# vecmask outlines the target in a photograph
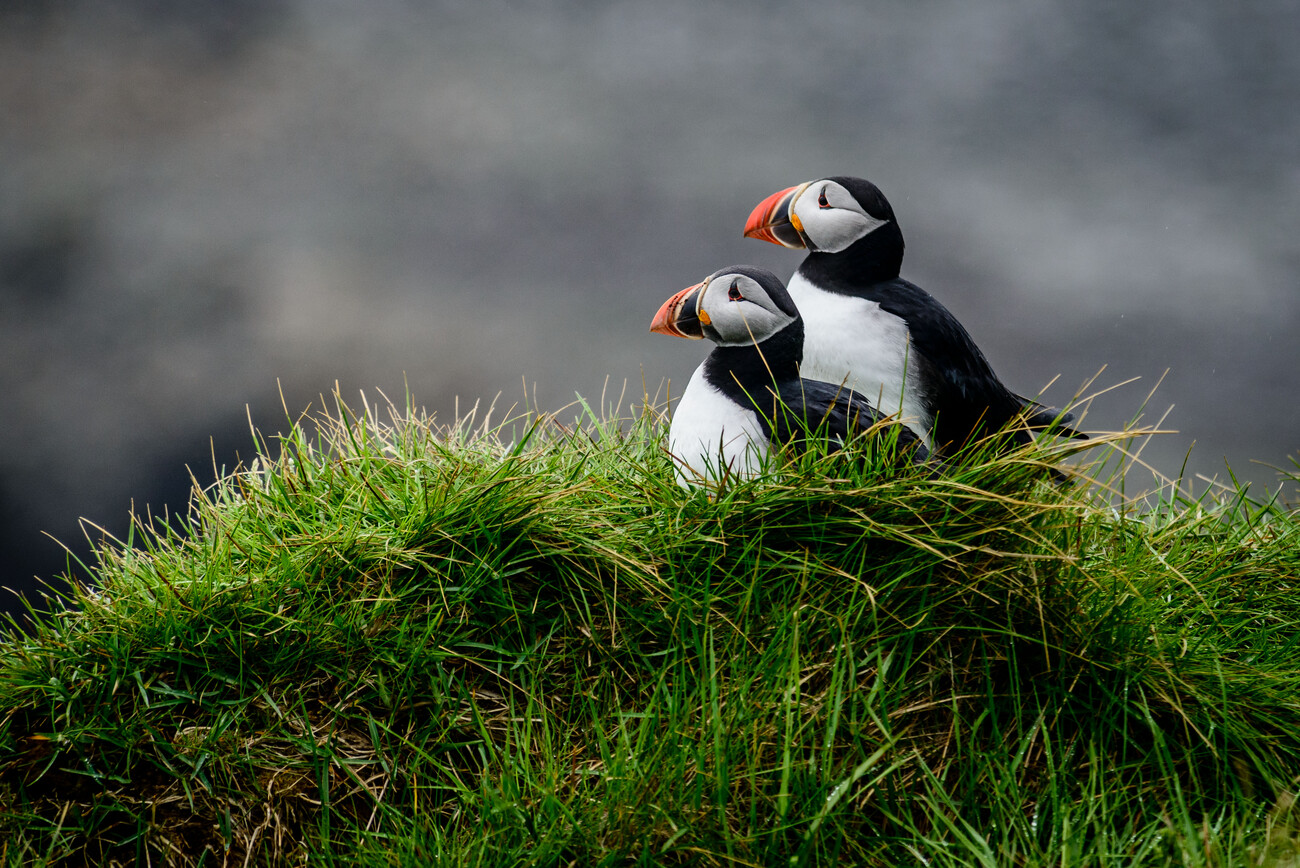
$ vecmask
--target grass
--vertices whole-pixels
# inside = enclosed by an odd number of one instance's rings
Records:
[[[709,493],[678,488],[654,412],[612,422],[586,409],[571,426],[531,414],[497,426],[467,418],[446,428],[410,409],[354,413],[342,405],[299,426],[195,498],[187,515],[138,522],[130,538],[98,552],[97,590],[76,590],[73,607],[0,644],[0,855],[3,865],[571,865],[1300,866],[1300,524],[1280,502],[1255,502],[1233,487],[1195,499],[1171,489],[1137,502],[1115,496],[1127,435],[1101,438],[1088,479],[1063,487],[1044,483],[1045,446],[998,458],[979,455],[939,476],[866,451],[809,455]]]

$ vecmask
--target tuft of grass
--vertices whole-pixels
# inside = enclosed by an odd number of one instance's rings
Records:
[[[138,522],[127,539],[99,550],[96,587],[75,589],[67,609],[0,644],[0,854],[3,864],[342,865],[1300,865],[1300,593],[1300,526],[1280,501],[1255,502],[1236,486],[1194,498],[1174,486],[1145,501],[1121,498],[1117,472],[1135,432],[993,456],[976,450],[943,472],[899,463],[871,442],[774,463],[761,477],[690,492],[677,486],[654,409],[621,419],[582,406],[571,424],[530,412],[495,425],[471,415],[445,427],[410,407],[354,411],[337,398],[334,409],[261,444],[257,458],[195,495],[186,515]],[[1046,467],[1088,448],[1095,464],[1066,486],[1049,484]]]

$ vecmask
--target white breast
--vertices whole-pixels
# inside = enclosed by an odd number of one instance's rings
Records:
[[[675,409],[669,431],[669,449],[675,460],[678,483],[687,488],[709,480],[718,481],[727,473],[744,477],[755,475],[770,447],[756,414],[732,401],[705,380],[703,363],[694,373]]]
[[[830,293],[815,287],[796,272],[787,288],[803,316],[805,327],[804,355],[801,370],[802,377],[837,384],[846,384],[886,414],[896,414],[930,446],[929,431],[932,420],[923,405],[914,360],[910,358],[910,343],[905,322],[869,300]]]

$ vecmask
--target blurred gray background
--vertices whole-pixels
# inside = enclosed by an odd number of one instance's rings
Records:
[[[43,531],[84,550],[79,516],[122,534],[130,506],[184,505],[191,467],[201,480],[252,451],[247,416],[269,433],[286,427],[279,391],[294,414],[340,385],[346,397],[411,394],[440,417],[502,391],[505,406],[534,393],[543,410],[629,382],[629,399],[669,378],[679,391],[707,347],[648,334],[649,319],[664,298],[721,266],[744,261],[790,275],[800,255],[740,237],[748,210],[773,190],[832,173],[870,177],[892,200],[909,245],[903,275],[932,291],[963,321],[1011,387],[1061,403],[1104,364],[1099,386],[1142,377],[1094,404],[1087,425],[1112,429],[1131,417],[1167,368],[1144,420],[1177,428],[1143,453],[1162,472],[1177,474],[1192,443],[1189,472],[1224,477],[1225,461],[1261,495],[1300,448],[1296,383],[1300,338],[1300,6],[1291,2],[1224,3],[1220,0],[840,3],[668,2],[552,3],[253,0],[3,1],[0,13],[0,377],[6,409],[0,432],[0,504],[5,586],[63,571],[64,555]]]

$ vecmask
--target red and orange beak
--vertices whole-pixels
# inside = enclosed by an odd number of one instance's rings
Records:
[[[809,184],[805,183],[773,193],[759,203],[750,214],[744,229],[744,236],[766,241],[793,249],[802,249],[808,247],[799,220],[790,207],[797,197]]]
[[[703,339],[702,324],[708,324],[707,315],[698,310],[700,298],[706,283],[700,283],[681,290],[666,300],[655,315],[650,328],[651,332],[691,339]]]

